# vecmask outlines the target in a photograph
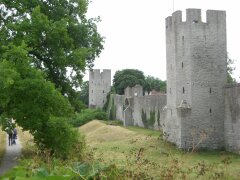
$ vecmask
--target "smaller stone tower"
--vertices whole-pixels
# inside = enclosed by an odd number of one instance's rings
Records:
[[[106,102],[107,98],[107,94],[110,92],[111,88],[111,70],[107,69],[104,69],[101,73],[100,69],[96,69],[94,70],[90,70],[89,73],[89,107],[92,108],[103,108],[103,107]]]

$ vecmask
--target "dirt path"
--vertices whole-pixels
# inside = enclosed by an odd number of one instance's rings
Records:
[[[6,152],[3,158],[0,168],[0,175],[2,175],[7,171],[17,165],[17,158],[20,156],[21,152],[21,145],[19,139],[19,137],[16,141],[16,145],[8,146],[8,136],[6,142]]]

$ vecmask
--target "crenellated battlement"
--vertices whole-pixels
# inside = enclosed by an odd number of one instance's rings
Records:
[[[226,13],[225,11],[217,10],[207,10],[206,13],[206,22],[203,22],[202,19],[201,9],[186,9],[186,19],[185,23],[182,19],[182,11],[176,11],[170,16],[165,19],[166,23],[166,29],[171,28],[174,24],[175,26],[178,24],[183,23],[192,24],[196,24],[200,23],[212,25],[213,24],[221,24],[225,25],[226,21]]]
[[[97,80],[98,82],[99,79],[103,79],[104,80],[107,76],[108,78],[110,73],[111,75],[111,70],[107,69],[103,69],[102,71],[99,69],[93,69],[95,70],[90,70],[89,75],[90,75],[92,80]]]

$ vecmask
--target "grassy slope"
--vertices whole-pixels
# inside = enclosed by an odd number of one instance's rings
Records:
[[[109,164],[109,163],[116,164],[118,167],[123,168],[133,173],[138,174],[142,171],[149,176],[157,178],[158,177],[173,178],[177,179],[182,178],[192,179],[193,178],[204,179],[208,178],[219,179],[234,179],[240,177],[240,156],[225,152],[215,151],[194,153],[190,154],[177,149],[172,145],[163,141],[160,132],[151,130],[134,127],[125,128],[118,126],[105,125],[103,122],[94,120],[78,129],[86,135],[87,144],[93,149],[95,159]]]
[[[17,130],[18,132],[18,136],[21,142],[22,148],[22,152],[23,154],[30,153],[28,152],[33,150],[32,148],[31,150],[33,143],[33,136],[27,131],[22,131],[22,128],[20,127],[19,126]]]
[[[1,126],[0,128],[0,164],[1,162],[1,161],[5,152],[6,148],[6,133],[5,132],[1,130]]]

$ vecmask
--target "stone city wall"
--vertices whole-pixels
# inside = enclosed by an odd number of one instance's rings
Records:
[[[231,151],[240,152],[240,85],[238,85],[234,87],[227,87],[225,90],[225,115],[224,130],[225,146],[226,150]]]
[[[164,116],[163,113],[163,109],[165,105],[166,107],[166,95],[147,95],[149,96],[135,97],[134,98],[134,104],[133,113],[134,125],[137,126],[153,129],[161,129],[161,127],[163,123],[162,121]]]
[[[163,111],[163,109],[166,104],[166,95],[152,95],[136,97],[131,97],[127,98],[125,95],[121,95],[113,94],[111,96],[109,111],[110,112],[108,113],[113,115],[111,116],[117,120],[120,120],[124,122],[125,125],[131,125],[148,128],[153,129],[161,129],[161,127],[163,123],[164,116]],[[133,117],[131,118],[128,117]]]

